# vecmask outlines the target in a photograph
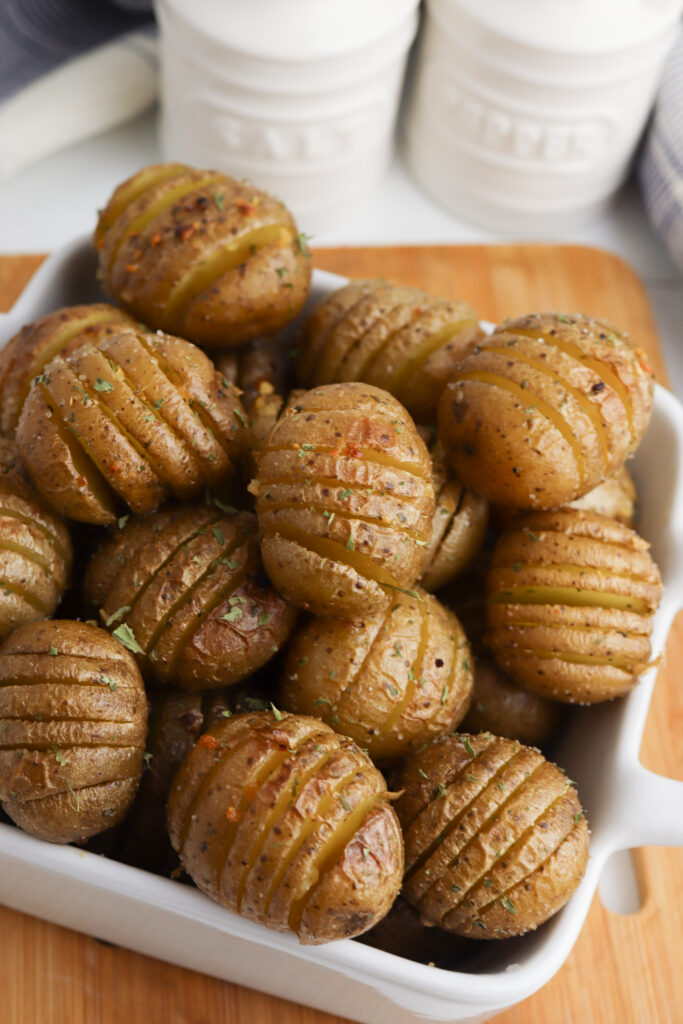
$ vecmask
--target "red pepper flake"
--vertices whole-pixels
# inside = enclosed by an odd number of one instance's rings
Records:
[[[363,455],[362,450],[357,447],[353,444],[348,444],[346,448],[344,453],[346,457],[360,459],[364,456]]]
[[[157,232],[151,236],[150,241],[150,245],[157,247],[161,242],[162,238],[161,233]]]
[[[238,823],[242,820],[243,814],[237,809],[233,806],[231,806],[226,809],[225,816],[228,821],[232,823]]]
[[[112,473],[116,473],[120,472],[123,467],[121,461],[116,461],[111,463],[109,468]]]
[[[130,263],[125,265],[126,272],[133,274],[139,272],[139,265],[134,263]]]
[[[87,480],[84,476],[80,475],[77,478],[77,484],[79,489],[82,490],[87,487]]]
[[[256,212],[255,206],[245,200],[238,198],[236,202],[237,209],[243,214],[248,217],[254,216]]]
[[[422,313],[422,309],[419,307],[417,307],[413,309],[413,316],[415,317],[419,317]]]
[[[648,362],[646,354],[642,348],[635,348],[635,354],[641,368],[645,373],[652,375],[653,371],[651,367]]]
[[[198,741],[198,746],[199,746],[211,751],[215,751],[218,746],[218,742],[215,737],[208,734],[203,734]]]
[[[183,242],[190,238],[195,232],[195,224],[190,224],[176,230],[176,234]]]
[[[332,456],[338,456],[340,453],[340,449],[336,448],[330,450],[329,455]]]

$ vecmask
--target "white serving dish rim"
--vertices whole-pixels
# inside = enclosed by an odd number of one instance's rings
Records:
[[[511,964],[500,970],[475,973],[426,966],[347,939],[324,946],[302,947],[295,936],[272,931],[225,911],[197,890],[77,848],[57,846],[37,840],[8,825],[0,825],[0,855],[53,873],[55,880],[77,877],[85,884],[169,911],[176,915],[204,923],[221,932],[330,968],[375,988],[402,1006],[401,989],[424,993],[457,1007],[460,1002],[492,1012],[529,996],[549,980],[566,959],[582,927],[606,860],[612,853],[636,845],[683,844],[683,785],[645,770],[639,762],[638,755],[656,672],[654,667],[646,673],[638,687],[619,705],[621,724],[609,760],[620,785],[609,798],[611,831],[594,834],[588,868],[580,887],[564,909],[536,935],[537,947],[521,965]],[[94,281],[79,294],[68,282],[95,264],[88,235],[75,240],[45,260],[9,313],[0,315],[0,347],[24,324],[55,307],[60,288],[71,289],[73,303],[96,300]],[[654,414],[673,430],[679,449],[678,471],[670,481],[671,503],[668,585],[654,622],[653,653],[661,653],[675,614],[683,604],[683,407],[671,393],[657,384]],[[329,292],[345,282],[343,277],[318,270],[314,274],[314,293]],[[682,813],[660,821],[656,814],[656,803],[674,798]],[[92,918],[92,933],[103,934],[102,923]],[[586,719],[589,728],[601,711],[591,708],[594,719]],[[521,941],[532,943],[534,936]]]

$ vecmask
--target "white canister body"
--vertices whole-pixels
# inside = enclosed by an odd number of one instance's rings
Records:
[[[564,229],[598,213],[624,179],[656,93],[664,59],[673,42],[683,0],[517,0],[513,5],[505,0],[428,0],[428,12],[420,47],[406,127],[407,161],[418,182],[454,213],[498,231],[545,234]]]
[[[246,178],[283,199],[306,231],[318,231],[341,224],[355,202],[376,184],[391,158],[397,112],[408,52],[416,32],[418,0],[369,0],[364,8],[368,17],[358,21],[359,31],[341,39],[330,24],[331,38],[325,39],[325,17],[311,21],[311,0],[255,0],[234,12],[235,0],[222,4],[213,19],[205,16],[217,0],[199,0],[198,5],[184,5],[178,0],[156,0],[161,36],[161,141],[164,158],[220,169],[239,178]],[[248,32],[244,19],[257,15],[270,17],[269,39]],[[351,20],[362,10],[360,0],[350,0],[348,15]],[[231,33],[233,18],[240,18],[239,32]],[[321,13],[332,6],[323,4],[316,9]],[[273,22],[280,18],[280,33]]]

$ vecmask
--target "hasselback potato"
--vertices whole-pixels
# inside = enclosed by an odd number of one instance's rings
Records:
[[[131,655],[105,631],[81,622],[56,620],[31,623],[18,628],[0,647],[0,800],[4,809],[19,826],[36,837],[60,843],[82,841],[119,823],[134,798],[141,774],[146,733],[147,703],[140,673]]]
[[[101,212],[95,232],[95,244],[99,251],[99,275],[104,288],[121,306],[154,329],[164,330],[209,347],[230,347],[278,329],[298,314],[308,294],[312,263],[306,241],[284,204],[260,189],[214,170],[199,170],[177,163],[148,166],[120,185]]]
[[[17,427],[17,445],[22,463],[46,501],[61,514],[85,522],[107,525],[114,523],[121,500],[137,514],[153,510],[170,497],[185,499],[201,494],[207,486],[218,488],[234,471],[236,462],[245,454],[248,442],[247,420],[235,388],[221,378],[206,355],[191,343],[168,335],[125,331],[107,338],[96,347],[89,342],[64,359],[58,355],[33,382]]]
[[[354,738],[377,761],[393,759],[409,753],[438,734],[452,730],[461,721],[469,705],[472,686],[472,659],[467,640],[457,618],[431,595],[419,590],[414,597],[399,594],[388,610],[378,617],[350,621],[319,618],[311,620],[299,631],[290,645],[279,697],[282,707],[295,713],[317,715],[336,730]]]
[[[363,381],[390,391],[419,422],[433,422],[441,392],[453,375],[457,362],[483,335],[476,312],[468,303],[437,298],[411,286],[398,286],[382,280],[356,280],[322,300],[307,320],[299,346],[298,372],[299,384],[309,387],[345,381]]]
[[[250,675],[266,662],[287,638],[294,624],[295,610],[270,584],[261,567],[255,518],[250,512],[238,512],[217,500],[210,505],[174,506],[152,515],[122,523],[94,555],[86,573],[85,592],[88,603],[99,609],[103,623],[137,655],[145,677],[187,689],[205,689],[232,684]]]
[[[345,617],[376,614],[388,606],[397,591],[412,588],[422,566],[434,505],[429,455],[405,409],[389,393],[359,382],[319,387],[303,394],[295,404],[288,406],[271,431],[259,455],[257,477],[253,484],[265,568],[276,586],[292,601],[316,614]]]
[[[403,894],[418,910],[422,920],[469,938],[506,938],[535,928],[561,909],[582,878],[588,857],[588,828],[574,787],[558,767],[546,761],[537,750],[493,735],[456,734],[438,738],[411,759],[396,780],[403,792],[396,805],[405,840],[406,871]]]
[[[28,394],[32,378],[42,373],[47,363],[58,354],[64,358],[87,341],[96,345],[102,340],[126,328],[136,329],[139,325],[124,312],[104,303],[61,308],[26,325],[0,351],[0,433],[9,437],[14,436],[22,406]]]
[[[317,719],[272,712],[234,716],[213,728],[201,738],[186,758],[172,786],[168,806],[169,834],[186,870],[201,889],[234,912],[281,931],[294,931],[302,943],[312,944],[355,935],[367,930],[388,911],[400,888],[403,866],[402,840],[396,815],[388,802],[384,779],[359,747]]]
[[[642,350],[632,348],[625,336],[606,323],[578,314],[539,313],[506,322],[461,361],[439,404],[439,433],[453,468],[466,485],[495,502],[525,509],[558,507],[579,498],[616,471],[637,446],[652,414],[653,376]]]
[[[52,615],[69,582],[73,558],[72,544],[67,527],[47,508],[21,474],[18,465],[14,443],[0,438],[0,637],[4,637],[21,624]]]
[[[648,543],[623,524],[595,513],[567,509],[533,514],[515,523],[497,542],[487,581],[487,630],[485,640],[499,666],[520,685],[552,699],[573,703],[592,703],[623,695],[634,686],[649,660],[652,619],[661,595],[660,573],[651,557]]]

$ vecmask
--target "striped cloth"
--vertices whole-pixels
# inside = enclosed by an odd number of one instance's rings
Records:
[[[0,102],[63,62],[122,34],[151,23],[151,0],[0,0]]]
[[[683,270],[683,29],[666,66],[650,127],[645,140],[638,171],[646,207],[653,223],[679,267]]]

